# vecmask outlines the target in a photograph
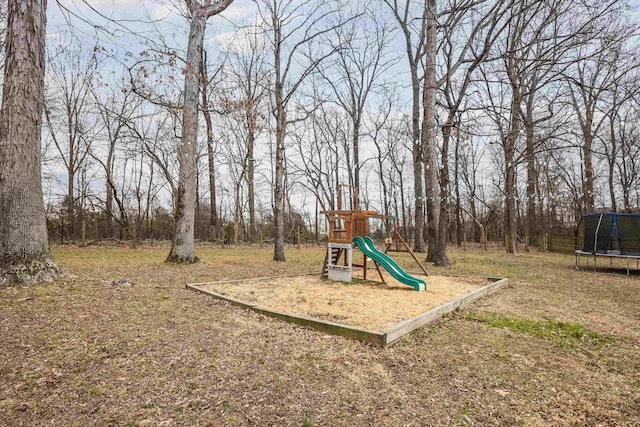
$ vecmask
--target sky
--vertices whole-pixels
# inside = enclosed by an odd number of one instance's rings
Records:
[[[157,40],[158,35],[169,37],[175,36],[176,40],[183,41],[188,29],[187,19],[181,16],[180,1],[144,0],[56,0],[48,3],[48,32],[50,36],[63,32],[68,32],[70,23],[74,28],[74,33],[78,38],[89,42],[98,36],[102,45],[120,49],[142,47],[142,43]],[[218,36],[235,31],[235,22],[240,22],[243,16],[251,15],[255,8],[254,2],[245,0],[236,0],[222,13],[208,20],[207,42],[215,42]]]

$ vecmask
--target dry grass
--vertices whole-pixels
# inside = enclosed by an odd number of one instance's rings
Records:
[[[640,277],[616,277],[574,271],[572,256],[534,253],[511,258],[499,252],[452,252],[453,267],[432,270],[436,273],[510,277],[512,286],[477,302],[463,312],[410,335],[396,346],[384,350],[273,320],[184,289],[184,283],[318,271],[324,254],[321,249],[288,249],[288,263],[273,263],[271,250],[199,248],[198,255],[204,262],[194,266],[170,266],[162,263],[169,248],[124,249],[54,248],[54,257],[70,276],[48,285],[0,289],[0,418],[2,425],[126,426],[227,425],[291,426],[509,425],[640,425]],[[394,254],[405,267],[413,268],[406,255]]]
[[[427,282],[427,292],[418,292],[383,273],[386,284],[359,280],[362,276],[362,270],[358,270],[353,283],[332,282],[328,280],[323,280],[317,275],[270,279],[257,282],[213,283],[201,287],[242,301],[287,313],[320,319],[377,331],[382,331],[398,323],[459,297],[489,283],[486,279],[476,277],[414,276],[423,279]],[[367,275],[371,279],[375,269]]]

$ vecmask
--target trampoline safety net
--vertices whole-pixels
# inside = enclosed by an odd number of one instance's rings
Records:
[[[617,253],[623,255],[636,256],[640,256],[640,214],[602,213],[584,215],[585,236],[584,239],[583,252],[608,254]]]

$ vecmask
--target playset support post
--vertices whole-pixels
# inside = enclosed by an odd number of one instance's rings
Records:
[[[419,260],[408,244],[397,231],[397,222],[394,217],[393,222],[394,229],[391,242],[387,242],[386,247],[384,252],[386,255],[389,251],[402,252],[399,248],[399,242],[404,246],[406,252],[410,254],[425,275],[430,276],[430,275],[424,266]],[[390,249],[394,242],[396,245],[396,249]]]

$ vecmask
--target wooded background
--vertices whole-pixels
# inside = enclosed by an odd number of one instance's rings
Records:
[[[631,4],[621,1],[537,0],[355,1],[349,2],[259,0],[235,3],[209,20],[198,74],[198,116],[196,154],[195,239],[236,243],[276,239],[274,213],[282,200],[284,240],[320,241],[326,228],[319,210],[335,208],[337,183],[359,186],[361,207],[398,218],[398,231],[420,251],[428,247],[488,239],[503,242],[509,251],[540,245],[544,233],[572,235],[582,214],[599,210],[637,212],[640,205],[640,94],[638,14]],[[172,240],[179,171],[179,149],[183,128],[186,34],[195,17],[192,1],[152,2],[135,20],[124,16],[124,4],[58,1],[49,5],[43,152],[46,213],[50,241],[65,243],[114,238],[122,240]],[[377,238],[387,236],[393,225],[383,221],[373,230]],[[170,15],[161,19],[152,13],[158,5]]]

